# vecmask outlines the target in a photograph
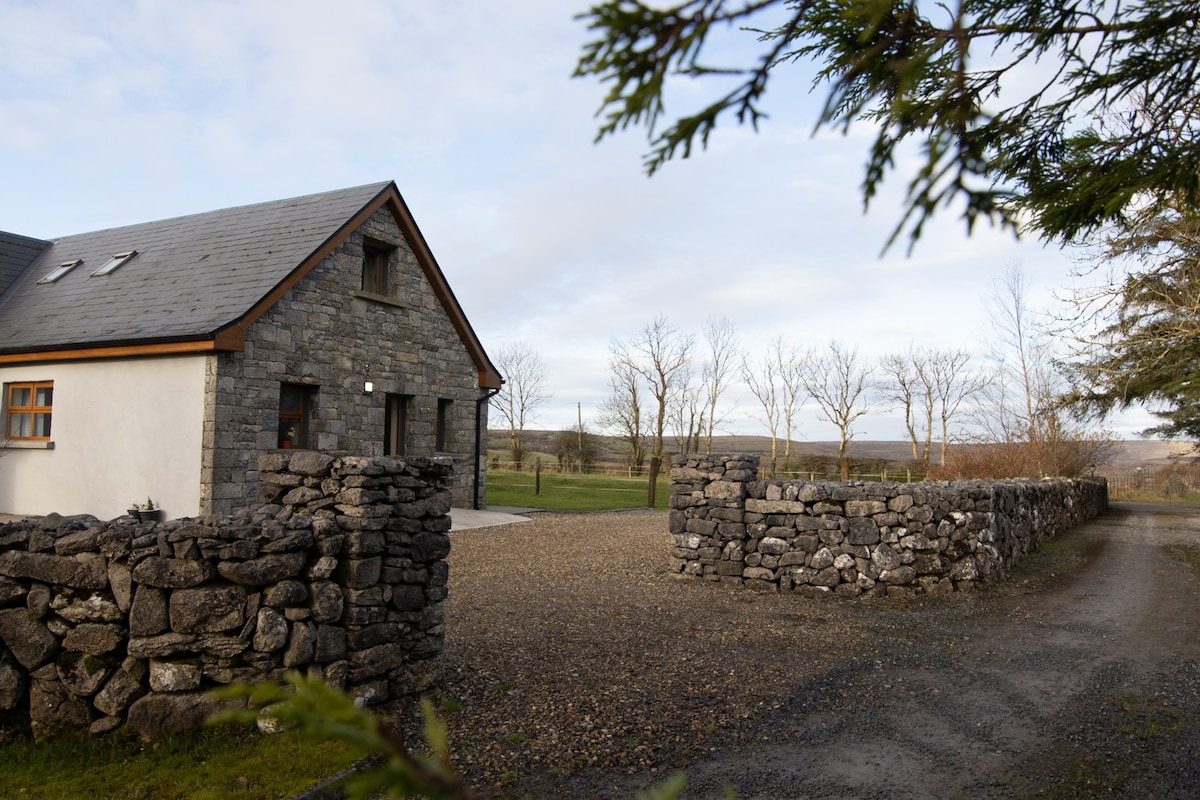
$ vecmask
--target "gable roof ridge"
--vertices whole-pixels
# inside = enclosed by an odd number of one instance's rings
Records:
[[[313,202],[335,195],[348,195],[377,187],[379,191],[383,191],[390,185],[394,185],[394,181],[384,181],[364,184],[356,186],[310,193],[286,198],[254,202],[176,215],[157,219],[112,226],[53,237],[46,243],[55,244],[73,239],[113,233],[129,229],[163,226],[188,220],[225,214],[236,214],[275,206],[282,207],[297,204],[302,201]]]

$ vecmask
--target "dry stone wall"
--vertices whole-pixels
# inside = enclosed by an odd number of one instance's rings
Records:
[[[1016,562],[1042,542],[1097,515],[1107,507],[1107,485],[1104,479],[895,483],[777,481],[759,480],[757,456],[703,456],[676,457],[671,472],[671,504],[672,566],[680,573],[707,579],[811,594],[900,595],[962,591],[1005,575]]]
[[[444,631],[443,604],[447,591],[452,468],[448,460],[339,457],[307,451],[266,455],[259,461],[261,507],[222,518],[181,519],[159,524],[53,515],[0,525],[0,720],[9,725],[29,724],[39,737],[65,730],[105,733],[126,724],[147,736],[194,727],[218,707],[207,691],[222,684],[276,679],[287,669],[303,670],[344,688],[367,705],[423,690],[438,678]]]

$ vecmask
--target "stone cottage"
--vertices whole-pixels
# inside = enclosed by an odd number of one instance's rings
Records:
[[[488,398],[502,383],[394,183],[388,182],[47,240],[0,232],[0,434],[0,512],[19,514],[88,513],[107,519],[150,497],[170,517],[228,513],[257,503],[259,455],[277,449],[309,449],[369,456],[445,454],[455,461],[454,505],[479,507],[483,499]]]

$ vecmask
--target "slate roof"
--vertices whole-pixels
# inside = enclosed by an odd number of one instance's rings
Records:
[[[22,352],[209,339],[241,318],[392,184],[387,182],[342,190],[63,237],[52,241],[26,268],[18,283],[0,301],[0,354]],[[138,254],[109,275],[91,277],[91,273],[117,253],[136,249]],[[83,263],[53,284],[38,284],[58,263],[79,258]]]
[[[18,279],[43,250],[50,246],[50,242],[12,234],[0,232],[0,302],[3,301],[6,291],[15,284]]]

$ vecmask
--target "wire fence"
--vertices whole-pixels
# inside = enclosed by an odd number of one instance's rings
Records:
[[[492,459],[489,466],[489,486],[539,497],[550,491],[561,494],[574,493],[616,497],[621,496],[628,507],[651,504],[662,506],[667,487],[668,466],[664,465],[658,474],[652,501],[649,480],[651,464],[639,468],[610,464],[591,465],[585,468],[565,468],[554,460],[539,460],[521,470],[515,462]],[[1108,479],[1110,499],[1117,501],[1135,501],[1200,502],[1200,465],[1176,464],[1177,465],[1129,467],[1107,466],[1095,469],[1095,475]],[[923,481],[927,475],[911,466],[894,465],[877,469],[851,471],[848,478],[852,481],[909,483]],[[760,477],[783,480],[838,481],[843,479],[836,468],[822,470],[780,469],[772,475],[765,469],[760,469]]]
[[[1096,474],[1108,479],[1110,500],[1148,501],[1161,500],[1183,502],[1200,502],[1200,465],[1178,464],[1161,467],[1135,467],[1131,468],[1105,467],[1097,470]]]

